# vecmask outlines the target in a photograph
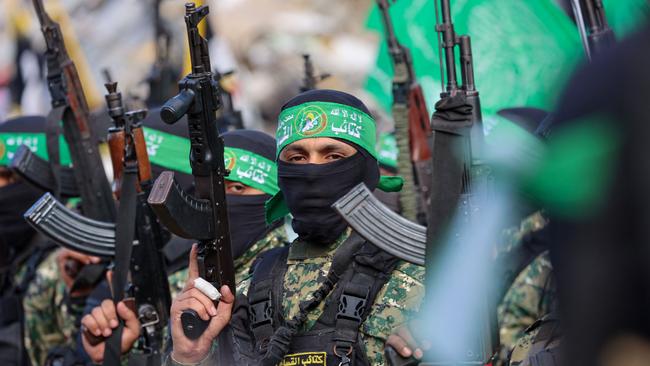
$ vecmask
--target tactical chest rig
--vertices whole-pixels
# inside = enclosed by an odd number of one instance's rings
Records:
[[[290,339],[285,338],[288,321],[283,317],[284,279],[287,269],[288,247],[274,249],[266,253],[254,267],[252,280],[248,293],[249,310],[248,319],[249,330],[252,336],[251,354],[242,356],[250,359],[252,363],[266,365],[281,365],[300,364],[311,361],[312,365],[370,365],[360,341],[359,328],[368,316],[379,291],[389,279],[391,273],[397,265],[398,259],[373,245],[354,232],[350,236],[337,250],[325,282],[331,281],[332,290],[328,294],[317,290],[313,295],[313,300],[301,301],[300,308],[311,310],[324,300],[325,304],[323,311],[313,327],[306,331],[300,331]]]

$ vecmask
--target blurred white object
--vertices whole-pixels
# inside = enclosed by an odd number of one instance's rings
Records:
[[[218,290],[211,284],[207,281],[200,277],[199,277],[194,280],[194,286],[205,295],[214,301],[218,301],[222,296]]]

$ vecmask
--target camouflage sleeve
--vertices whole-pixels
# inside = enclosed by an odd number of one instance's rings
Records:
[[[32,364],[37,365],[44,364],[48,351],[56,346],[75,346],[74,336],[77,330],[73,316],[68,315],[71,310],[65,300],[66,296],[65,284],[59,275],[56,259],[57,251],[53,251],[39,266],[34,279],[29,286],[25,295],[23,303],[25,316],[25,344]]]
[[[514,346],[518,339],[524,335],[524,331],[538,319],[550,311],[551,303],[554,297],[554,288],[552,280],[552,268],[547,251],[539,256],[518,275],[513,284],[506,294],[499,308],[500,339],[503,348],[509,350]]]
[[[509,366],[524,366],[524,362],[526,361],[528,354],[534,338],[537,336],[538,328],[524,335],[517,340],[513,347],[509,362]]]
[[[394,329],[411,320],[418,311],[424,297],[424,267],[402,262],[393,272],[390,279],[380,291],[368,317],[361,327],[362,336],[364,340],[367,357],[371,365],[386,365],[384,354],[385,342]]]

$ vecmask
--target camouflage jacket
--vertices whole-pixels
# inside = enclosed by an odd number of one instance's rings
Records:
[[[509,366],[559,365],[559,347],[561,346],[562,334],[556,314],[549,313],[539,319],[528,328],[523,336],[517,340],[512,351],[509,362]]]
[[[371,308],[369,315],[361,325],[360,334],[366,355],[371,365],[385,365],[384,349],[387,338],[395,329],[409,320],[416,314],[424,296],[424,268],[405,262],[399,262],[388,281],[379,292]],[[299,303],[313,294],[325,277],[330,267],[333,256],[339,246],[350,234],[352,230],[347,230],[342,236],[328,247],[302,246],[303,242],[293,241],[287,262],[287,270],[284,279],[284,293],[282,311],[285,319],[290,319],[299,312]],[[318,307],[309,313],[303,330],[307,330],[313,326],[323,311],[326,301],[322,301]],[[252,276],[248,276],[245,280],[239,283],[237,288],[238,300],[240,304],[247,303],[246,297]],[[214,360],[209,358],[201,364],[214,364]],[[176,365],[169,356],[166,365]],[[247,314],[234,314],[233,319],[240,315],[247,319]]]
[[[520,273],[507,293],[499,308],[500,336],[501,343],[505,350],[510,350],[521,337],[525,335],[525,330],[537,320],[550,311],[555,297],[555,288],[551,264],[548,252],[544,252],[539,256]]]
[[[238,258],[234,262],[236,274],[235,275],[236,283],[239,283],[248,277],[250,268],[257,257],[261,252],[278,247],[288,245],[288,241],[286,229],[284,225],[280,226],[268,232],[264,237],[259,240],[248,249]],[[181,292],[185,285],[187,278],[187,267],[168,276],[172,300]]]
[[[56,259],[58,251],[53,251],[38,267],[35,277],[28,288],[23,301],[25,320],[25,345],[33,365],[43,365],[49,350],[55,347],[70,346],[75,347],[75,336],[79,328],[79,321],[83,308],[83,304],[72,304],[69,300],[65,284],[60,275]]]

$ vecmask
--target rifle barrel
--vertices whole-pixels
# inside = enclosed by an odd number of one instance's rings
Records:
[[[457,43],[457,39],[451,19],[451,12],[449,0],[441,0],[442,19],[442,23],[437,30],[442,34],[442,44],[441,46],[444,50],[444,54],[446,70],[447,82],[446,88],[447,92],[452,93],[458,89],[455,59],[454,48]]]
[[[459,43],[461,63],[460,64],[461,68],[462,86],[464,90],[469,91],[475,91],[474,73],[473,66],[473,59],[471,47],[471,41],[469,36],[464,35],[459,37]]]

